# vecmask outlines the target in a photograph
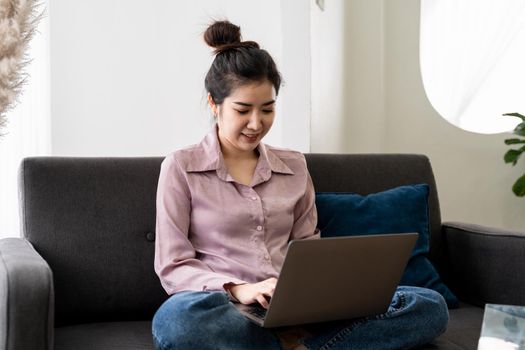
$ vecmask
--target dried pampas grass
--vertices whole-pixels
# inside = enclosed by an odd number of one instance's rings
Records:
[[[6,125],[6,112],[13,108],[16,103],[23,86],[27,80],[28,76],[24,69],[29,62],[27,55],[27,50],[29,42],[34,34],[38,23],[43,15],[39,10],[40,6],[39,0],[0,0],[0,137],[2,134],[2,130]]]

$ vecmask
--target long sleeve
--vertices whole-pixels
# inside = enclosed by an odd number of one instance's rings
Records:
[[[166,292],[170,295],[183,290],[223,290],[223,285],[227,283],[246,283],[239,279],[215,272],[207,265],[197,258],[196,250],[188,238],[190,227],[192,205],[190,188],[187,179],[187,173],[180,166],[174,154],[170,154],[162,163],[157,191],[157,200],[155,258],[154,267]]]
[[[289,240],[300,239],[316,239],[320,238],[320,232],[317,227],[317,212],[315,204],[315,192],[311,176],[306,169],[306,186],[304,194],[297,203],[294,210],[294,222]]]

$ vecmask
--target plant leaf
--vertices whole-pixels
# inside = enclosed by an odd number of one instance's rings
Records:
[[[506,113],[502,115],[505,116],[511,116],[521,118],[525,123],[525,116],[518,113]]]
[[[508,139],[504,140],[504,141],[506,145],[519,144],[525,144],[525,140],[524,139],[512,138],[513,139]]]
[[[523,175],[515,182],[512,188],[512,190],[516,196],[521,197],[525,196],[525,175]]]
[[[522,150],[518,150],[512,149],[510,150],[509,150],[505,153],[504,158],[505,163],[513,163],[514,166],[517,162],[517,161],[523,152]]]
[[[513,132],[515,135],[524,136],[525,136],[525,122],[518,124],[515,128]]]

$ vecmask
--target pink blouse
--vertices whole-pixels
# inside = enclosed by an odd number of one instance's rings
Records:
[[[258,145],[259,158],[250,186],[239,184],[228,173],[220,148],[216,126],[200,143],[169,154],[162,163],[157,192],[156,238],[155,247],[155,269],[165,290],[170,294],[186,290],[224,290],[223,285],[227,283],[253,283],[272,277],[278,277],[286,253],[288,242],[294,239],[319,238],[319,232],[316,228],[317,216],[313,184],[307,169],[304,156],[298,152],[271,147],[262,143]]]

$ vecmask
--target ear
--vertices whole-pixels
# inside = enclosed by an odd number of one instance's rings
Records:
[[[213,100],[213,99],[210,93],[208,93],[207,96],[207,100],[210,107],[214,116],[217,116],[217,106]]]

